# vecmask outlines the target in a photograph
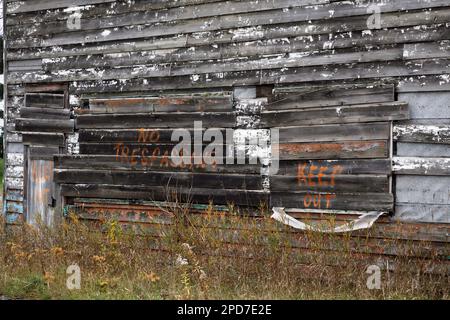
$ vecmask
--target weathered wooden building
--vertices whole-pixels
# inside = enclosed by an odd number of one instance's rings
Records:
[[[124,223],[151,221],[155,211],[155,201],[170,201],[172,188],[179,199],[201,206],[212,202],[216,205],[232,204],[243,208],[284,207],[295,216],[333,214],[349,217],[367,211],[386,212],[378,221],[388,229],[401,221],[401,228],[384,235],[409,240],[428,240],[444,250],[449,241],[450,214],[450,2],[446,0],[229,0],[5,0],[5,155],[4,212],[8,223],[35,222],[38,216],[50,224],[70,209],[76,209],[85,218],[94,219],[98,211],[118,213]],[[252,151],[263,155],[258,163],[214,165],[176,165],[169,159],[175,143],[170,137],[174,129],[194,130],[194,121],[202,121],[203,128],[234,129],[233,138],[257,136],[270,142],[267,150]],[[230,143],[222,148],[233,151],[237,146]],[[269,171],[275,160],[280,169]]]

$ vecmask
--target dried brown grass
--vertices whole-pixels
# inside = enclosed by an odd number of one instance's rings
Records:
[[[191,215],[187,207],[175,205],[170,209],[174,216],[172,227],[142,226],[137,230],[124,229],[120,222],[105,217],[98,225],[98,230],[80,220],[74,212],[58,226],[52,229],[42,226],[38,228],[27,225],[0,228],[0,294],[9,298],[50,299],[449,299],[449,279],[446,272],[429,272],[431,268],[442,264],[437,255],[430,253],[427,257],[419,258],[406,254],[405,243],[401,243],[404,254],[389,257],[369,254],[378,248],[368,244],[369,237],[356,239],[347,235],[333,236],[310,232],[302,233],[292,233],[269,219],[244,218],[232,208],[228,214],[217,213],[212,205],[201,215]],[[367,278],[366,267],[375,263],[393,270],[381,270],[381,290],[369,290],[366,285]],[[71,290],[66,289],[66,268],[73,263],[81,267],[81,290]],[[418,250],[416,241],[409,252]]]

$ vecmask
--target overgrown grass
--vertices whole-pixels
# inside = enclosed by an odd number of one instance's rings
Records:
[[[230,213],[226,215],[219,214],[210,206],[203,215],[188,214],[185,208],[172,208],[173,225],[141,225],[140,229],[125,230],[118,221],[106,217],[97,225],[98,229],[86,225],[73,213],[55,229],[35,228],[25,225],[0,230],[0,295],[15,299],[258,299],[449,299],[449,279],[446,273],[428,273],[430,265],[440,263],[433,254],[420,260],[407,255],[391,259],[391,265],[395,265],[395,272],[381,271],[381,290],[369,290],[366,285],[368,275],[366,269],[368,265],[380,261],[380,257],[362,253],[355,246],[367,247],[367,239],[356,245],[351,237],[330,236],[314,233],[305,233],[296,240],[309,250],[292,245],[295,236],[268,219],[246,219]],[[66,268],[75,263],[81,268],[81,290],[68,290],[66,286]]]

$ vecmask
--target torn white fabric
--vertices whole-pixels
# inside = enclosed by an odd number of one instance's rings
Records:
[[[272,207],[274,214],[270,217],[280,222],[290,226],[296,229],[314,231],[314,232],[331,233],[337,233],[348,232],[357,230],[370,228],[373,224],[384,212],[373,211],[364,213],[354,220],[342,225],[334,227],[323,228],[307,224],[302,222],[287,214],[286,213],[284,208],[278,207]]]

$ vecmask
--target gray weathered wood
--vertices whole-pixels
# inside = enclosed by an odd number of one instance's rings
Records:
[[[276,127],[281,125],[286,126],[339,123],[364,122],[390,121],[395,120],[402,120],[409,119],[408,104],[403,102],[384,102],[386,103],[369,104],[346,106],[302,109],[300,110],[289,110],[267,111],[262,113],[261,118],[261,127]]]
[[[270,181],[270,185],[271,191],[284,191],[288,192],[301,191],[324,192],[374,192],[387,193],[389,190],[389,182],[387,176],[367,175],[334,175],[329,172],[319,178],[319,176],[306,173],[307,176],[283,176],[279,175],[271,176]]]
[[[358,124],[324,125],[306,126],[279,128],[279,140],[281,143],[294,142],[318,142],[322,141],[333,142],[331,141],[367,140],[388,139],[390,135],[390,127],[389,123],[362,123]],[[284,124],[284,122],[279,122],[279,124]]]
[[[427,143],[446,144],[450,144],[450,127],[447,125],[429,125],[412,124],[408,125],[394,125],[393,136],[394,140],[404,142]]]
[[[450,158],[435,158],[413,157],[393,157],[393,170],[396,174],[417,175],[432,175],[436,176],[441,175],[445,175],[450,176]]]
[[[43,119],[38,119],[18,118],[15,122],[15,127],[17,131],[30,132],[61,132],[68,133],[74,131],[74,120],[57,120],[59,121]]]
[[[355,175],[360,174],[364,174],[391,175],[391,161],[388,159],[369,159],[371,160],[362,159],[358,160],[316,160],[282,161],[279,162],[277,175],[297,175],[299,169],[306,165],[309,167],[314,166],[319,169],[322,167],[329,168],[328,172],[332,171],[332,168],[338,166],[341,174],[351,174]]]
[[[92,115],[82,115],[78,116],[76,125],[78,129],[91,128],[99,129],[104,128],[119,128],[117,129],[134,128],[138,129],[141,128],[185,128],[194,127],[194,121],[202,121],[204,127],[235,127],[235,117],[234,113],[199,113],[195,112],[185,113],[179,113],[154,113],[150,114],[146,113],[138,114],[122,114],[100,115],[90,114]]]
[[[362,193],[350,194],[346,193],[342,194],[324,193],[298,192],[271,192],[271,206],[294,208],[326,209],[363,210],[368,210],[391,211],[393,208],[393,198],[392,194],[384,193]]]
[[[52,94],[38,93],[27,93],[25,96],[25,107],[48,108],[53,108],[60,109],[64,108],[64,94],[58,94],[50,93]]]
[[[356,141],[334,142],[308,143],[285,143],[278,146],[280,160],[311,159],[340,159],[383,158],[387,158],[389,155],[389,149],[387,141],[383,140],[371,140],[369,141]],[[272,148],[276,148],[277,145],[272,145]]]

